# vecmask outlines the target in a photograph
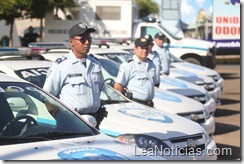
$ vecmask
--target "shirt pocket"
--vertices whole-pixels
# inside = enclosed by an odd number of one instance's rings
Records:
[[[95,67],[91,75],[91,78],[93,82],[99,82],[97,83],[101,82],[101,77],[102,73],[100,68]]]
[[[71,78],[69,81],[72,88],[74,92],[78,95],[82,95],[86,94],[87,91],[86,86],[85,79],[82,77],[74,77],[76,78]]]
[[[155,69],[151,69],[150,68],[149,73],[153,80],[155,78],[156,74],[156,70]]]
[[[139,85],[143,86],[144,84],[145,86],[145,82],[148,81],[148,78],[146,74],[144,73],[138,73],[137,78]]]

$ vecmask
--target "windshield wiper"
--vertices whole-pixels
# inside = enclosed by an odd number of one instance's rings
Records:
[[[66,132],[52,131],[54,132],[50,131],[52,132],[40,133],[32,135],[28,135],[27,137],[39,137],[52,138],[67,137],[82,136],[89,136],[94,134],[88,133],[80,133]]]
[[[12,137],[6,136],[1,136],[0,139],[0,145],[16,144],[21,143],[33,142],[40,141],[46,141],[50,140],[50,139],[43,137],[34,137],[18,136],[12,136],[14,137],[10,136]]]
[[[130,101],[124,100],[102,100],[102,104],[105,104],[103,105],[108,104],[114,104],[123,103],[127,103]]]

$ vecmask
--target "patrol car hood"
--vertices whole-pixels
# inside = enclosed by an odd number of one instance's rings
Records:
[[[155,95],[153,100],[154,104],[154,107],[160,110],[175,114],[180,113],[186,113],[199,112],[204,110],[204,106],[199,102],[185,96],[172,92],[160,89],[156,87],[155,88]]]
[[[200,92],[202,92],[202,94],[206,94],[207,91],[203,88],[197,85],[183,80],[168,76],[166,77],[161,76],[160,79],[160,86],[159,88],[166,90],[174,90],[176,91],[177,89],[182,90],[186,91],[184,92],[189,92],[189,89],[196,90]]]
[[[213,79],[205,75],[201,75],[200,73],[200,75],[193,72],[189,72],[188,70],[185,70],[177,68],[170,68],[170,72],[169,76],[173,78],[181,79],[182,80],[195,84],[199,82],[204,83],[204,82],[207,83],[212,83],[214,82]]]
[[[100,131],[106,134],[113,136],[118,136],[122,134],[146,134],[161,139],[165,139],[190,135],[196,134],[203,133],[202,127],[198,124],[185,118],[158,110],[159,109],[151,108],[134,102],[132,103],[126,103],[106,105],[105,106],[108,112],[108,117],[104,118],[100,126]]]
[[[160,160],[164,159],[160,157],[140,156],[135,156],[136,147],[125,144],[103,134],[100,134],[95,136],[83,137],[69,139],[48,141],[37,142],[33,142],[25,144],[19,144],[3,146],[0,146],[1,150],[2,150],[0,156],[0,160],[153,160],[155,159]]]
[[[176,68],[183,70],[184,70],[200,75],[204,75],[208,76],[217,75],[218,73],[214,70],[201,66],[187,62],[183,62],[185,61],[181,62],[173,62],[170,64]]]
[[[180,40],[182,44],[184,44],[188,45],[192,47],[201,47],[206,48],[204,47],[211,48],[215,45],[211,42],[197,39],[184,38]]]

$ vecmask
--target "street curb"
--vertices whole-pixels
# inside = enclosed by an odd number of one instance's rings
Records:
[[[216,56],[217,62],[217,64],[240,64],[240,55],[218,55]]]

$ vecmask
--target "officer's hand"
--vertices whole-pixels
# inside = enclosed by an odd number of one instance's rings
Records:
[[[47,108],[47,109],[52,116],[55,116],[59,111],[59,109],[57,105],[50,103],[52,102],[46,101],[45,104]]]

